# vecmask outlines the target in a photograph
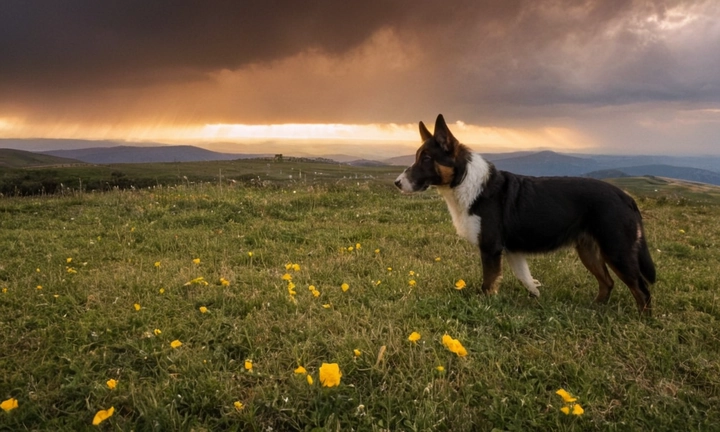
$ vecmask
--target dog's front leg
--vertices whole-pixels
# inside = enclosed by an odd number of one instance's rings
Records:
[[[502,250],[489,252],[481,249],[481,256],[483,271],[483,276],[482,291],[486,294],[497,294],[498,288],[502,275]]]

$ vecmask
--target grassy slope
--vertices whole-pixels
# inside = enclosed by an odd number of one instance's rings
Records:
[[[314,427],[336,430],[539,430],[708,430],[720,422],[720,350],[717,297],[720,230],[718,207],[671,200],[640,199],[659,279],[653,289],[655,313],[651,319],[639,319],[630,292],[619,282],[608,306],[593,305],[596,283],[570,251],[531,259],[532,274],[544,283],[540,300],[531,299],[508,270],[499,295],[489,298],[477,294],[481,280],[478,253],[456,237],[443,202],[432,192],[414,196],[400,196],[387,185],[347,174],[345,181],[295,183],[282,188],[201,185],[159,190],[0,200],[0,286],[8,289],[0,295],[0,398],[17,397],[20,408],[0,415],[0,429],[82,430],[89,427],[95,411],[113,406],[116,411],[104,426],[124,430],[308,430]],[[320,388],[318,369],[323,362],[338,362],[343,375],[339,388]],[[586,410],[580,417],[562,415],[556,389],[568,389]],[[463,359],[449,352],[439,342],[445,332],[460,340],[470,353]],[[297,293],[293,302],[282,277],[287,263],[299,263],[302,270],[292,273]],[[316,381],[312,386],[292,371],[302,364]],[[183,285],[202,275],[210,285]],[[469,283],[463,292],[452,288],[460,277]],[[406,339],[415,330],[423,336],[416,345]],[[242,367],[247,358],[255,362],[251,374]],[[115,391],[105,386],[110,377],[119,381]],[[314,284],[322,295],[315,299],[307,285]],[[168,345],[176,338],[184,344],[175,350]],[[235,400],[246,405],[240,412],[234,408]],[[221,276],[232,283],[222,287]]]

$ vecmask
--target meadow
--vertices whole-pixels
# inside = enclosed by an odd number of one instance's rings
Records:
[[[457,237],[442,199],[432,191],[413,196],[400,195],[391,184],[397,173],[387,169],[369,175],[336,174],[332,179],[278,176],[276,181],[221,181],[91,193],[76,190],[44,197],[0,197],[0,401],[17,400],[17,408],[0,411],[0,430],[312,431],[635,430],[716,430],[720,422],[720,308],[717,288],[720,284],[720,208],[715,190],[695,190],[657,179],[623,180],[643,211],[648,240],[658,271],[658,281],[652,288],[654,316],[640,317],[628,289],[618,281],[608,305],[592,304],[598,286],[571,250],[529,259],[532,274],[542,282],[540,299],[531,298],[507,268],[498,296],[480,295],[481,271],[477,250]],[[324,363],[339,365],[340,385],[323,386],[319,370]],[[442,343],[445,334],[460,341],[467,355]],[[113,407],[113,414],[97,426],[91,425],[97,412]],[[576,401],[567,402],[556,392],[564,388]]]

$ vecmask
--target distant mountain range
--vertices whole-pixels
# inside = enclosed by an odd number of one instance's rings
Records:
[[[594,155],[562,154],[550,151],[483,154],[485,158],[496,165],[498,169],[524,175],[543,176],[585,176],[597,178],[611,178],[647,175],[720,185],[720,156],[694,157]],[[166,162],[190,162],[220,160],[232,160],[275,156],[271,154],[241,154],[216,152],[188,145],[126,146],[115,146],[54,150],[35,153],[18,150],[0,149],[0,167],[22,167],[75,164],[80,163],[100,164]],[[360,166],[376,166],[385,165],[410,166],[415,158],[413,154],[381,160],[360,159],[346,154],[331,154],[317,157],[317,160]]]

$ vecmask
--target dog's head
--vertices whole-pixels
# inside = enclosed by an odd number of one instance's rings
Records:
[[[435,126],[434,133],[432,135],[421,121],[418,125],[423,143],[417,151],[415,162],[409,167],[396,179],[395,184],[402,191],[408,193],[426,190],[430,186],[446,186],[453,187],[460,183],[465,173],[465,169],[470,155],[468,149],[455,138],[450,131],[442,115],[438,115]]]

